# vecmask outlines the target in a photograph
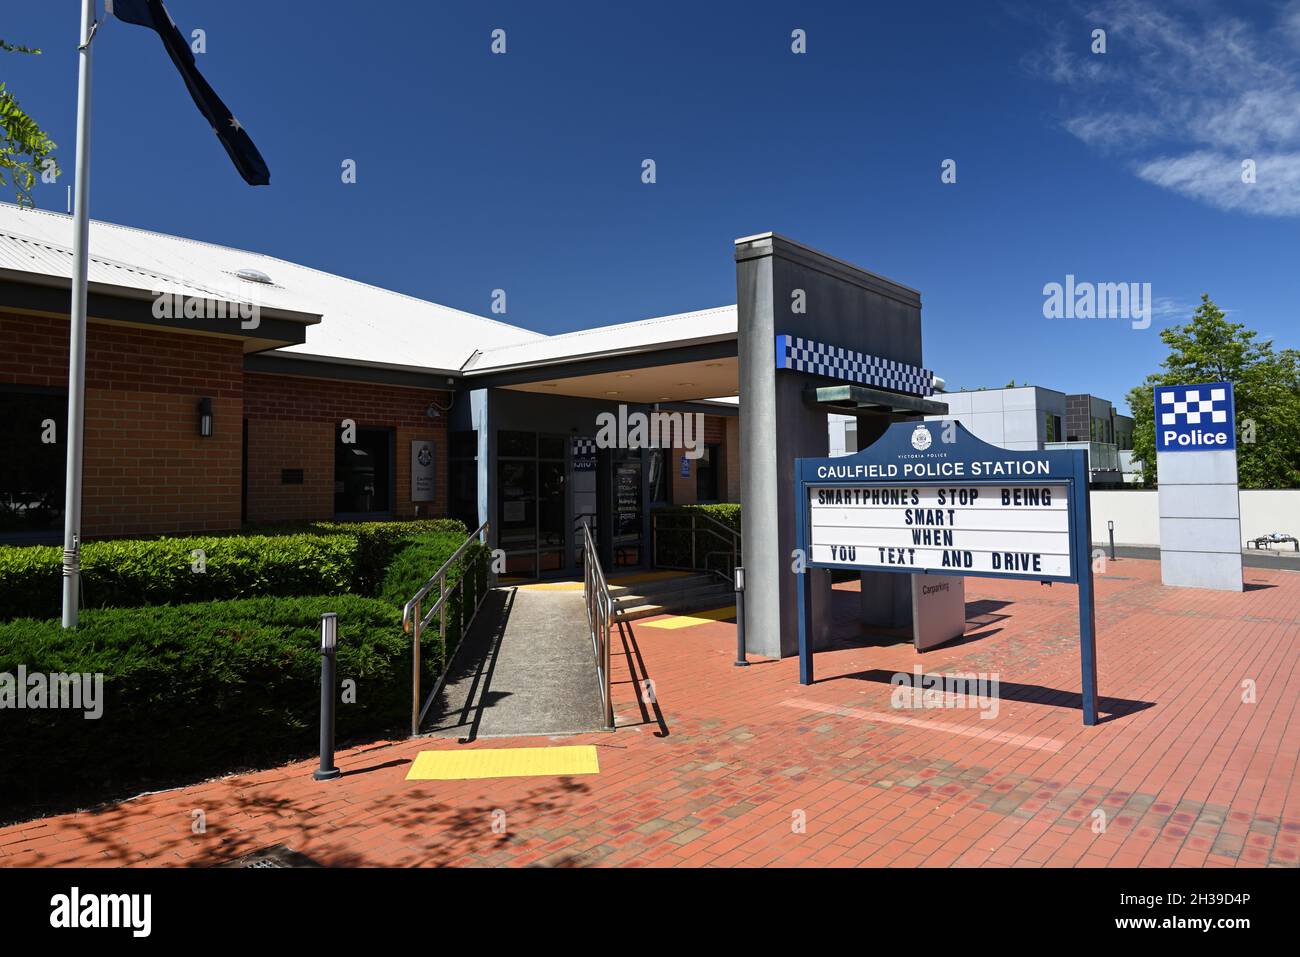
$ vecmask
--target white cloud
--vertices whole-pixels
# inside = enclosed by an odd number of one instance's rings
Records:
[[[1283,216],[1300,216],[1300,152],[1254,157],[1257,167],[1257,181],[1243,184],[1241,158],[1211,151],[1199,151],[1188,154],[1154,159],[1137,166],[1136,173],[1143,180],[1205,202],[1220,209],[1260,215]]]
[[[1029,63],[1031,70],[1065,88],[1064,128],[1081,141],[1109,155],[1122,156],[1142,180],[1221,209],[1256,215],[1300,216],[1300,0],[1292,0],[1274,11],[1272,20],[1252,22],[1202,3],[1181,6],[1175,14],[1146,0],[1110,0],[1066,25]],[[1092,54],[1086,40],[1097,26],[1107,31],[1107,54]],[[1256,183],[1242,183],[1242,161],[1249,159],[1256,163]]]

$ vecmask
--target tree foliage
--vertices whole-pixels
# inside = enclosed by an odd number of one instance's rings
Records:
[[[31,191],[39,176],[48,169],[56,178],[60,171],[53,155],[56,145],[35,121],[23,109],[3,81],[0,81],[0,188],[12,188],[19,206],[33,206]],[[10,43],[0,39],[0,52],[39,55],[41,50]]]
[[[1161,364],[1163,371],[1148,376],[1145,381],[1127,394],[1134,421],[1133,451],[1142,464],[1144,480],[1149,485],[1156,480],[1155,428],[1153,404],[1154,386],[1231,381],[1235,388],[1239,483],[1242,488],[1263,489],[1300,487],[1300,351],[1291,348],[1275,351],[1272,340],[1259,340],[1255,331],[1227,320],[1223,311],[1205,294],[1188,324],[1166,328],[1159,334],[1171,351]]]

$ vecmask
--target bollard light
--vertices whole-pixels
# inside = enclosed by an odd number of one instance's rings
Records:
[[[321,648],[322,654],[334,654],[337,646],[337,613],[323,613],[321,620]]]
[[[734,666],[743,667],[750,665],[746,659],[744,602],[745,580],[745,572],[743,566],[736,566],[734,573],[734,582],[736,601],[737,657]]]
[[[320,767],[312,774],[315,780],[332,780],[341,776],[341,772],[334,763],[335,711],[335,667],[337,643],[337,613],[328,612],[321,615],[321,711],[320,734]]]

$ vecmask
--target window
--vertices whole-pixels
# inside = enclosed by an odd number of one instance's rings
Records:
[[[474,430],[452,432],[450,439],[449,472],[449,516],[462,521],[470,531],[479,525],[478,498],[477,434]]]
[[[721,446],[717,444],[706,444],[702,456],[695,461],[696,475],[696,502],[712,502],[718,500],[719,485],[718,478],[721,462]]]
[[[393,494],[393,430],[381,428],[357,428],[354,442],[344,443],[341,429],[336,436],[335,463],[335,515],[363,515],[386,514],[391,513]]]
[[[63,390],[35,389],[0,389],[0,449],[4,449],[4,462],[0,474],[0,533],[51,533],[60,529],[63,523],[66,457],[66,394]]]

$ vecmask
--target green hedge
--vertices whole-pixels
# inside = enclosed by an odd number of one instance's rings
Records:
[[[324,522],[268,527],[249,534],[225,534],[196,537],[95,541],[82,548],[82,591],[84,608],[121,607],[272,596],[345,593],[374,596],[381,589],[386,567],[404,546],[421,535],[466,538],[465,526],[457,520],[352,523]],[[58,546],[0,546],[0,621],[23,617],[44,618],[57,613],[60,606],[62,552]],[[196,549],[204,552],[204,571],[197,571],[194,564]]]
[[[401,728],[410,710],[410,642],[400,629],[400,609],[382,600],[339,595],[298,599],[266,598],[174,606],[85,611],[77,630],[62,631],[57,620],[0,623],[0,672],[16,675],[19,664],[29,673],[102,673],[103,716],[93,721],[72,710],[4,710],[0,751],[0,799],[12,809],[59,802],[147,782],[174,783],[177,776],[215,774],[237,768],[263,765],[312,753],[317,746],[319,711],[319,618],[328,610],[339,615],[338,679],[356,681],[356,702],[338,705],[337,740]],[[421,646],[429,680],[442,652],[435,627],[427,632]]]
[[[419,536],[403,547],[389,564],[379,592],[379,599],[401,608],[455,552],[466,540],[463,532]],[[463,632],[462,621],[486,590],[490,551],[483,543],[474,540],[447,575],[446,586],[451,594],[447,604],[447,633],[445,637],[445,651],[449,656],[458,645]],[[425,613],[441,597],[435,587],[421,604]]]
[[[462,542],[469,532],[461,521],[453,519],[427,519],[420,520],[363,522],[343,522],[325,521],[287,525],[261,527],[249,530],[266,534],[285,534],[308,533],[320,535],[345,534],[357,537],[358,545],[354,579],[351,590],[361,595],[376,595],[380,591],[386,568],[401,549],[417,536],[458,535]]]
[[[111,540],[86,543],[81,555],[83,608],[100,608],[232,599],[262,595],[283,596],[345,592],[357,578],[358,538],[343,534],[268,536],[221,536],[143,540]],[[60,608],[62,551],[58,546],[0,546],[0,621],[20,617],[47,618]],[[202,572],[196,564],[196,550],[203,550]]]
[[[322,522],[313,524],[313,530],[324,533],[341,532],[357,535],[359,543],[356,580],[354,590],[359,594],[377,594],[380,590],[387,566],[404,546],[418,536],[429,535],[454,536],[462,543],[469,534],[463,523],[453,519],[361,523]]]

